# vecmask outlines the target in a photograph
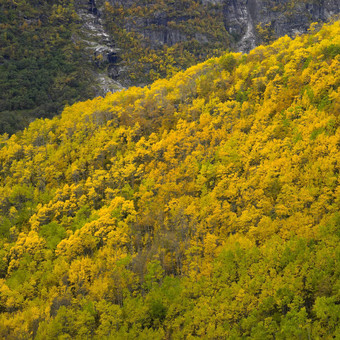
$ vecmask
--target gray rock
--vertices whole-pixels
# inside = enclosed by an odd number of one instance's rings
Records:
[[[204,6],[214,5],[220,7],[223,12],[223,21],[225,28],[232,37],[233,44],[232,49],[239,51],[246,52],[253,48],[257,45],[264,42],[263,37],[258,33],[256,28],[260,24],[267,27],[273,34],[273,39],[285,35],[293,36],[298,33],[306,32],[312,22],[319,21],[323,22],[327,20],[332,16],[340,12],[340,0],[328,0],[296,1],[294,7],[289,10],[289,6],[294,2],[287,0],[270,1],[258,0],[200,0],[199,2]],[[134,31],[143,35],[146,39],[150,41],[150,45],[153,49],[167,43],[170,46],[189,39],[188,35],[178,30],[171,29],[168,25],[169,18],[166,13],[160,10],[155,14],[153,19],[138,19],[133,23],[127,23],[125,28],[129,31]],[[120,6],[129,7],[134,4],[139,4],[139,0],[108,0],[114,6]],[[195,37],[198,42],[205,43],[209,41],[208,37],[202,34],[196,34]],[[186,20],[190,19],[183,12],[183,17],[176,17],[176,21]]]
[[[293,36],[300,33],[306,32],[312,22],[323,22],[340,12],[340,0],[314,0],[310,1],[298,0],[294,2],[290,0],[194,0],[205,6],[207,11],[212,8],[222,13],[223,23],[225,29],[230,35],[231,50],[248,52],[256,46],[269,40],[286,35]],[[94,63],[95,73],[98,74],[97,81],[103,92],[116,90],[123,87],[116,80],[120,80],[129,85],[127,74],[128,70],[123,67],[124,62],[119,57],[120,51],[116,47],[113,39],[106,31],[101,14],[106,0],[75,0],[76,10],[83,23],[80,39],[87,45],[88,57]],[[149,17],[145,18],[135,17],[130,20],[125,20],[125,30],[140,33],[145,39],[145,45],[155,49],[160,48],[165,44],[170,46],[195,38],[199,44],[209,44],[211,37],[201,32],[195,32],[189,36],[188,33],[170,25],[171,20],[178,23],[187,21],[191,19],[186,12],[171,18],[165,10],[159,9]],[[108,0],[114,6],[123,6],[127,8],[133,5],[148,6],[137,0]],[[263,27],[262,33],[259,27]]]
[[[112,92],[120,90],[124,87],[116,80],[123,70],[116,65],[119,61],[119,49],[115,47],[114,39],[106,32],[103,21],[101,17],[101,12],[98,8],[95,0],[76,0],[75,5],[76,11],[81,20],[82,24],[81,33],[75,39],[81,40],[85,45],[88,52],[85,57],[92,63],[93,67],[92,75],[94,79],[94,84],[96,95],[104,95],[108,92]]]

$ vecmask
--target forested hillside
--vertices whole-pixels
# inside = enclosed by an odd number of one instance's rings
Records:
[[[226,50],[247,52],[259,44],[266,44],[284,35],[294,36],[299,33],[305,33],[312,22],[325,22],[335,15],[340,13],[340,3],[336,0],[321,1],[289,0],[273,1],[269,0],[125,0],[91,0],[102,13],[108,32],[115,40],[116,44],[120,49],[119,55],[120,59],[119,65],[124,66],[126,70],[116,76],[126,85],[147,84],[160,78],[169,77],[182,70],[213,57],[221,56]]]
[[[258,44],[268,43],[285,34],[292,36],[306,31],[312,22],[324,22],[340,12],[340,5],[338,0],[318,1],[292,0],[271,1],[257,0],[117,0],[0,0],[0,133],[6,132],[10,134],[23,129],[36,118],[50,118],[60,113],[65,106],[119,89],[133,85],[147,85],[161,78],[170,78],[178,72],[212,57],[221,56],[226,50],[247,52]]]
[[[76,101],[87,99],[94,96],[95,92],[91,86],[90,65],[84,56],[84,47],[81,43],[74,40],[74,35],[80,27],[80,23],[74,9],[73,2],[60,0],[46,1],[22,0],[18,1],[0,0],[0,133],[12,133],[27,126],[29,122],[36,118],[43,117],[52,117],[61,112],[65,104],[72,104]]]
[[[340,337],[340,188],[339,184],[340,136],[339,122],[340,102],[340,22],[334,22],[319,29],[313,24],[309,34],[292,39],[284,37],[267,46],[260,46],[248,54],[228,53],[143,88],[132,87],[123,91],[66,107],[60,117],[34,121],[27,129],[10,137],[2,135],[0,143],[0,338],[9,339],[263,339],[327,339]]]

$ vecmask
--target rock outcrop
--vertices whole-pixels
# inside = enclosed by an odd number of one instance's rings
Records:
[[[340,12],[340,3],[338,0],[304,1],[274,1],[252,0],[229,0],[225,1],[221,0],[220,2],[223,6],[224,22],[227,31],[235,37],[236,49],[242,51],[246,52],[261,43],[266,42],[266,40],[273,39],[286,35],[293,36],[307,31],[312,22],[324,22]]]
[[[246,52],[253,48],[260,43],[266,42],[269,38],[275,38],[286,35],[292,36],[298,33],[306,32],[312,22],[320,21],[322,22],[326,21],[332,16],[340,12],[340,2],[337,0],[322,0],[318,1],[292,0],[267,1],[261,0],[202,0],[197,2],[206,7],[209,13],[209,8],[214,8],[218,7],[223,13],[223,21],[225,28],[233,38],[233,44],[232,48],[236,50]],[[177,17],[168,17],[167,12],[160,9],[154,13],[153,18],[139,19],[133,22],[128,22],[125,28],[129,31],[136,31],[141,34],[150,41],[152,48],[166,43],[170,46],[182,41],[186,41],[189,37],[184,31],[174,30],[167,24],[173,20],[178,22],[192,19],[184,13]],[[129,0],[125,1],[117,0],[108,0],[114,6],[121,6],[126,7],[137,6],[149,6],[137,0]],[[200,34],[200,39],[205,42],[209,40],[209,36]],[[173,1],[174,7],[177,1]]]
[[[317,1],[295,0],[203,0],[181,1],[177,0],[151,1],[127,0],[109,0],[110,5],[114,8],[122,8],[121,15],[113,15],[109,20],[120,29],[125,32],[133,32],[142,43],[143,47],[153,50],[160,50],[165,46],[171,46],[193,42],[205,47],[204,54],[209,56],[209,48],[214,49],[219,41],[224,41],[219,48],[224,50],[228,48],[235,51],[248,52],[259,44],[266,43],[286,34],[290,36],[306,32],[312,22],[324,22],[340,12],[340,2],[336,0],[321,0]],[[133,73],[142,61],[125,49],[122,54],[115,44],[115,37],[106,28],[109,23],[104,20],[105,0],[76,0],[76,11],[83,22],[81,38],[86,45],[91,59],[95,67],[94,71],[99,94],[120,89],[122,82],[125,86],[134,85],[145,85],[148,81],[143,81],[142,77],[134,81],[129,78],[129,73]],[[196,30],[199,20],[205,20],[200,30]],[[212,24],[209,31],[204,29],[207,24]],[[220,33],[214,34],[216,26],[220,29]],[[152,70],[152,64],[145,74]],[[135,60],[132,64],[127,60]],[[140,49],[137,53],[142,54]],[[186,7],[191,10],[186,11]],[[201,17],[206,14],[206,18]],[[176,64],[181,67],[185,66]]]
[[[95,82],[94,86],[95,86],[97,95],[104,95],[108,92],[113,92],[122,89],[121,84],[116,80],[119,76],[121,71],[121,67],[117,65],[119,59],[118,55],[119,49],[115,47],[114,39],[106,32],[100,10],[97,6],[95,0],[75,0],[76,11],[82,22],[82,27],[79,36],[75,38],[80,40],[85,44],[85,48],[88,52],[86,57],[89,58],[93,66],[93,70],[92,71]]]

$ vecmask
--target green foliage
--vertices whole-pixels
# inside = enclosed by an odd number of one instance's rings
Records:
[[[223,68],[224,69],[228,71],[228,72],[232,72],[235,67],[237,63],[237,61],[233,54],[226,54],[220,58],[220,62]]]
[[[41,236],[46,240],[47,246],[49,248],[54,250],[56,247],[60,242],[60,241],[66,237],[66,233],[64,228],[56,223],[57,222],[52,222],[48,224],[41,226],[40,231]]]
[[[60,112],[66,104],[71,104],[78,100],[85,99],[94,94],[91,92],[88,72],[89,64],[83,61],[84,51],[82,46],[77,43],[72,42],[71,36],[76,33],[80,26],[73,5],[73,1],[67,2],[57,0],[45,2],[38,5],[32,0],[13,3],[6,0],[0,0],[1,25],[0,46],[0,71],[1,75],[0,90],[0,133],[12,133],[27,126],[29,122],[36,118],[53,116]]]
[[[338,44],[332,44],[328,46],[327,46],[323,49],[323,53],[325,57],[325,58],[329,59],[334,58],[338,55],[340,54],[340,45]]]

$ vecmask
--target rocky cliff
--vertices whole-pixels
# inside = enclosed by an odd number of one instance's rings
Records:
[[[285,35],[293,36],[296,34],[306,32],[312,22],[325,22],[340,11],[340,2],[337,0],[323,1],[273,1],[251,0],[232,0],[226,1],[220,0],[223,7],[224,24],[228,32],[235,37],[236,48],[241,51],[247,52],[255,46]]]
[[[258,0],[221,0],[179,1],[170,0],[166,1],[110,0],[111,5],[115,7],[122,7],[126,9],[143,8],[144,13],[152,15],[136,19],[136,16],[125,22],[124,28],[130,31],[137,31],[150,41],[152,47],[165,44],[172,45],[189,39],[193,36],[183,28],[196,16],[185,11],[195,6],[196,13],[202,12],[209,16],[221,19],[226,30],[233,38],[234,45],[232,47],[245,52],[259,44],[267,41],[269,37],[273,39],[285,35],[293,36],[294,34],[306,32],[311,23],[317,21],[324,22],[334,15],[340,13],[340,2],[336,0],[321,1],[291,0],[268,1]],[[209,42],[209,34],[193,34],[199,43]],[[182,29],[173,29],[171,23],[183,23]],[[215,11],[220,11],[222,16],[216,15]],[[98,4],[102,5],[103,1],[98,0]]]
[[[127,85],[136,84],[144,84],[169,74],[164,68],[174,66],[176,70],[189,66],[203,60],[207,57],[220,54],[227,49],[236,51],[247,52],[259,44],[270,42],[278,37],[286,35],[293,36],[307,31],[312,22],[325,22],[340,12],[340,2],[336,0],[321,1],[289,0],[272,1],[256,0],[129,0],[90,1],[84,0],[89,8],[94,6],[96,16],[100,16],[103,24],[109,34],[123,51],[116,51],[116,59],[109,68],[111,76]],[[172,65],[168,60],[173,59]]]
[[[119,90],[123,87],[115,80],[120,72],[120,68],[115,66],[118,60],[117,54],[119,50],[115,45],[114,38],[108,34],[104,26],[101,12],[97,7],[95,0],[75,0],[75,10],[81,20],[82,25],[75,37],[76,40],[80,40],[85,46],[87,60],[93,64],[92,75],[94,79],[95,93],[98,95],[105,95],[105,93]]]
[[[171,77],[179,71],[212,57],[222,55],[227,50],[247,52],[258,44],[267,43],[280,36],[306,32],[312,22],[323,22],[340,12],[340,0],[265,0],[53,0],[44,2],[35,0],[15,1],[0,0],[0,133],[6,132],[11,133],[26,126],[31,121],[40,117],[51,117],[59,113],[65,105],[90,98],[133,85],[147,85],[160,78]]]

